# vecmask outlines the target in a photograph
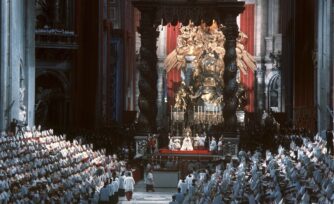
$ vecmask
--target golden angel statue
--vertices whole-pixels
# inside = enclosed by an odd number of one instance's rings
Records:
[[[205,52],[212,53],[217,53],[218,57],[217,66],[220,70],[221,73],[224,69],[224,64],[225,48],[224,50],[225,37],[222,31],[221,32],[222,25],[218,25],[216,21],[213,20],[212,26],[206,26],[204,22],[201,26],[196,26],[192,23],[188,23],[190,25],[181,27],[180,30],[181,34],[177,37],[177,45],[176,49],[169,54],[165,60],[165,68],[167,72],[174,68],[179,69],[185,67],[185,56],[189,55],[196,56],[194,61],[195,67],[201,57]],[[237,58],[237,65],[242,73],[247,74],[248,68],[255,71],[256,66],[254,57],[248,53],[245,49],[244,44],[246,39],[248,38],[246,34],[240,31],[237,40],[236,48]],[[199,73],[195,71],[194,76]]]

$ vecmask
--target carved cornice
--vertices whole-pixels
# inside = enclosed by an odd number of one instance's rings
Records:
[[[74,49],[74,50],[79,48],[77,37],[74,33],[67,31],[66,32],[58,30],[43,30],[41,29],[37,32],[36,30],[35,36],[36,48],[40,48],[59,49]]]
[[[229,0],[203,1],[192,1],[180,0],[178,1],[174,0],[170,1],[148,0],[133,0],[132,4],[142,12],[148,12],[146,11],[156,12],[154,23],[157,25],[161,24],[161,19],[163,19],[163,25],[166,25],[168,23],[172,23],[172,25],[176,25],[177,21],[182,22],[183,25],[188,25],[189,19],[196,24],[194,25],[199,25],[202,20],[209,25],[211,24],[213,19],[222,24],[226,14],[236,16],[243,12],[244,8],[245,2],[241,2]]]

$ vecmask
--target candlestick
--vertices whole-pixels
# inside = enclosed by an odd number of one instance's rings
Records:
[[[178,121],[178,115],[179,109],[177,107],[176,112],[176,121]]]
[[[201,119],[201,108],[202,107],[198,106],[199,110],[198,111],[198,118],[200,122]]]
[[[204,107],[202,105],[201,108],[202,112],[201,113],[202,117],[202,121],[204,121]]]

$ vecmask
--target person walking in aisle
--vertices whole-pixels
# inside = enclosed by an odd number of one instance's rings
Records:
[[[125,195],[128,201],[130,201],[132,198],[132,196],[134,189],[135,182],[132,176],[131,177],[131,172],[127,172],[127,175],[125,179],[124,178],[124,183]]]
[[[151,190],[153,192],[155,192],[154,185],[154,180],[153,176],[152,169],[150,169],[147,174],[146,179],[146,192],[150,191]]]

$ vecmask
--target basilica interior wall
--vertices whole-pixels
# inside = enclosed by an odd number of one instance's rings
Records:
[[[34,116],[35,70],[34,47],[35,47],[34,32],[34,1],[29,0],[22,3],[15,1],[1,1],[1,74],[0,87],[1,85],[0,114],[0,130],[6,130],[13,119],[20,121],[20,124],[25,124],[34,125]]]
[[[78,47],[70,51],[69,62],[63,64],[62,68],[45,63],[49,60],[35,62],[35,48],[41,45],[35,45],[35,11],[35,4],[33,0],[29,0],[22,4],[12,1],[1,2],[1,70],[0,129],[4,130],[12,119],[21,119],[25,113],[26,122],[31,125],[35,123],[35,78],[45,71],[57,71],[58,75],[64,75],[68,86],[67,98],[68,112],[64,119],[69,126],[76,128],[94,128],[101,124],[107,124],[114,120],[122,122],[124,111],[138,111],[138,72],[136,64],[139,60],[140,35],[135,31],[139,25],[140,13],[132,7],[130,0],[75,2],[74,10],[67,10],[64,16],[69,16],[69,12],[76,13],[65,25],[76,32]],[[296,127],[308,127],[322,129],[331,125],[333,110],[333,73],[332,68],[333,42],[333,1],[272,0],[247,0],[245,12],[238,19],[241,30],[249,36],[246,46],[247,50],[257,58],[257,71],[240,77],[250,91],[248,111],[255,112],[270,108],[269,86],[279,72],[280,78],[280,97],[277,111],[285,114],[287,123],[294,121]],[[167,74],[163,70],[163,58],[175,48],[178,34],[178,27],[167,26],[159,28],[160,36],[157,40],[158,72],[158,104],[159,110],[158,117],[162,119],[169,106],[173,104],[173,97],[181,79],[181,72],[175,69]],[[274,69],[276,65],[270,53],[276,54],[280,53],[280,66],[278,71]],[[21,88],[25,88],[23,98],[18,91]],[[56,55],[62,55],[61,48]]]
[[[99,62],[99,26],[102,25],[99,14],[99,1],[90,1],[83,3],[78,1],[76,11],[76,30],[78,37],[79,49],[76,53],[73,71],[73,76],[72,80],[73,84],[72,91],[73,101],[72,105],[73,111],[73,121],[71,125],[72,127],[81,128],[94,128],[96,124],[96,105],[98,72]]]
[[[295,28],[295,39],[294,43],[295,45],[293,53],[294,59],[293,70],[293,95],[294,119],[296,127],[310,128],[314,131],[316,129],[315,102],[314,98],[315,94],[315,83],[314,55],[315,47],[314,49],[315,33],[315,1],[296,1],[296,9],[294,14]]]
[[[317,11],[316,12],[316,44],[315,60],[316,76],[316,101],[317,123],[317,127],[319,131],[327,129],[332,128],[333,124],[333,111],[332,102],[333,100],[332,95],[333,91],[332,86],[333,80],[332,76],[333,70],[333,62],[332,55],[333,51],[332,47],[333,41],[333,7],[334,3],[330,0],[323,1],[318,1],[316,7]]]

